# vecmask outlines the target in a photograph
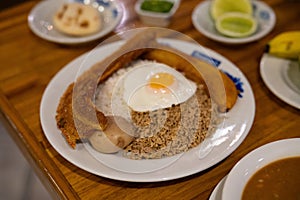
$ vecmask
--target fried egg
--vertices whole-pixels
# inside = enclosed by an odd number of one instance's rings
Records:
[[[140,112],[151,111],[164,108],[168,108],[172,106],[172,105],[176,105],[184,102],[192,96],[195,92],[197,87],[195,83],[187,79],[184,75],[172,68],[164,64],[160,63],[152,62],[148,61],[142,63],[127,73],[124,77],[123,87],[124,87],[123,99],[132,110]]]

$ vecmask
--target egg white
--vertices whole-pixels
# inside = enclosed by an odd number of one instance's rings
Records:
[[[172,106],[172,105],[176,105],[184,102],[192,96],[194,95],[197,87],[195,83],[187,79],[184,75],[172,68],[164,64],[149,61],[147,62],[143,62],[125,74],[123,78],[123,99],[132,110],[140,112],[151,111],[164,108],[168,108]],[[151,87],[149,90],[149,78],[158,73],[168,73],[174,77],[174,83],[167,87],[169,92],[163,92],[151,91]]]

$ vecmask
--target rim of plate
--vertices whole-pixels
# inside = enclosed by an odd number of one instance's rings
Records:
[[[222,199],[222,195],[223,187],[227,177],[227,175],[223,177],[218,183],[213,190],[209,198],[209,200],[220,200]]]
[[[112,0],[108,0],[111,4],[112,8],[116,10],[117,14],[115,18],[112,23],[104,23],[106,27],[98,32],[90,35],[78,37],[69,36],[54,30],[58,36],[52,35],[47,33],[47,30],[45,30],[46,32],[41,31],[42,28],[47,29],[48,26],[53,30],[53,26],[51,20],[43,20],[39,19],[38,26],[35,21],[38,14],[43,14],[42,18],[47,18],[47,15],[53,15],[53,12],[49,13],[49,7],[54,7],[52,6],[58,7],[60,4],[55,0],[46,0],[38,3],[34,6],[27,17],[28,25],[31,30],[35,34],[39,37],[48,41],[60,44],[68,44],[68,45],[85,43],[96,40],[106,35],[112,31],[120,22],[122,18],[123,14],[123,10]],[[47,12],[42,12],[43,9]],[[71,0],[72,3],[75,0]],[[59,2],[64,2],[63,0]]]
[[[275,59],[278,60],[287,61],[285,60],[277,57],[273,57],[270,55],[266,53],[264,53],[260,61],[260,73],[263,80],[265,84],[269,89],[272,93],[284,102],[298,109],[300,109],[300,94],[293,90],[286,82],[283,77],[282,72],[282,67],[275,65],[270,65],[270,68],[272,68],[272,73],[269,73],[268,69],[269,69],[268,65],[266,63],[271,61]]]
[[[268,12],[270,20],[269,25],[265,27],[262,31],[261,28],[262,24],[258,21],[258,29],[259,31],[252,35],[248,37],[242,38],[232,38],[224,36],[215,30],[215,32],[211,31],[198,22],[199,20],[199,16],[201,13],[205,13],[206,21],[208,24],[206,25],[212,26],[212,29],[215,29],[213,22],[213,21],[209,13],[210,8],[207,8],[211,5],[211,1],[206,0],[197,5],[192,14],[192,20],[193,24],[197,30],[208,38],[209,38],[216,41],[227,44],[242,44],[252,42],[257,40],[263,37],[269,33],[274,27],[276,22],[276,16],[274,12],[271,7],[270,7],[265,3],[261,1],[252,1],[253,6],[255,6],[257,10],[258,9],[263,9]],[[257,16],[254,17],[257,18]]]

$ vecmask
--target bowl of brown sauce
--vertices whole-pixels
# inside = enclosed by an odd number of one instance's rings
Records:
[[[300,199],[300,138],[290,138],[269,143],[258,148],[249,153],[238,162],[232,169],[228,175],[224,184],[222,195],[222,200],[232,200],[237,199],[246,200],[253,199],[257,200],[264,199],[262,200],[277,199]]]

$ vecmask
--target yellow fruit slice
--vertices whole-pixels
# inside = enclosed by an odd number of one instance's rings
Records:
[[[288,32],[283,32],[274,37],[267,45],[267,49],[266,49],[268,53],[276,56],[284,58],[297,60],[300,53],[300,31],[286,31]]]
[[[250,0],[212,0],[212,3],[210,8],[210,12],[213,19],[216,20],[217,18],[225,13],[230,12],[240,12],[252,15],[253,12],[251,2]]]
[[[237,12],[228,12],[218,17],[215,24],[217,30],[222,34],[226,36],[233,37],[237,37],[239,38],[248,36],[252,34],[256,31],[257,27],[257,23],[255,19],[251,15]]]

